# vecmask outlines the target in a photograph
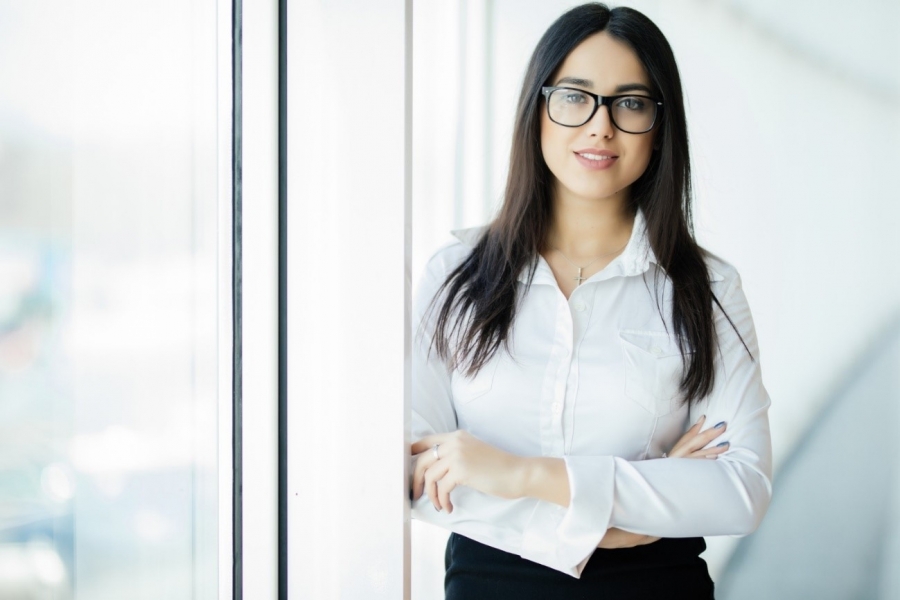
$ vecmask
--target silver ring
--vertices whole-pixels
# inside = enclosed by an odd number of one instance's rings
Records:
[[[438,449],[440,444],[435,444],[433,447],[433,454],[435,458],[435,459],[439,459]]]
[[[667,453],[664,452],[662,455],[662,458],[667,458]]]

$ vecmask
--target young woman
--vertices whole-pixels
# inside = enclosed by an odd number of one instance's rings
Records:
[[[518,104],[505,198],[497,217],[487,226],[454,232],[458,240],[439,249],[429,262],[416,294],[413,363],[413,516],[452,530],[446,551],[446,598],[713,598],[713,584],[701,557],[705,535],[746,535],[757,529],[771,498],[771,446],[767,413],[770,401],[761,381],[755,332],[739,276],[731,265],[700,248],[692,235],[689,151],[680,80],[672,50],[660,30],[643,14],[628,8],[586,3],[562,15],[540,39],[529,64]]]

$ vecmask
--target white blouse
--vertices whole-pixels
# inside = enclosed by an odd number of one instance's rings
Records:
[[[571,494],[569,507],[534,498],[502,499],[460,485],[451,492],[452,513],[437,512],[425,493],[412,506],[412,516],[578,578],[609,527],[658,537],[743,536],[755,531],[766,511],[772,494],[772,461],[768,414],[770,399],[762,383],[756,334],[738,273],[731,265],[711,255],[707,260],[713,291],[736,326],[755,360],[751,359],[731,325],[716,307],[714,314],[719,343],[714,390],[693,407],[682,406],[677,391],[683,364],[671,325],[671,282],[660,277],[664,321],[660,316],[654,291],[655,257],[649,245],[643,216],[639,211],[626,249],[602,270],[586,280],[566,300],[545,260],[540,257],[531,288],[525,291],[526,271],[519,275],[521,300],[511,333],[512,356],[501,349],[473,379],[451,370],[433,352],[426,356],[435,318],[423,321],[425,310],[442,281],[469,253],[485,227],[454,231],[459,241],[441,247],[429,261],[415,293],[412,365],[412,439],[461,429],[494,446],[516,455],[558,457],[565,460]],[[661,458],[699,417],[706,414],[705,429],[725,420],[727,430],[706,447],[728,440],[731,446],[716,459]]]

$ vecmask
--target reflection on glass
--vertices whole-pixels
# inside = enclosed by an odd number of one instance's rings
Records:
[[[0,599],[217,598],[217,373],[216,122],[216,8],[214,0],[147,3],[114,3],[92,0],[76,3],[0,2]]]

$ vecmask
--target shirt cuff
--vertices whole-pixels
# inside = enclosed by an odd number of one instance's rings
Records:
[[[546,501],[538,502],[523,532],[521,557],[541,563],[578,578],[609,526],[614,506],[615,480],[615,460],[613,456],[564,456],[570,489],[570,502],[568,508]]]

